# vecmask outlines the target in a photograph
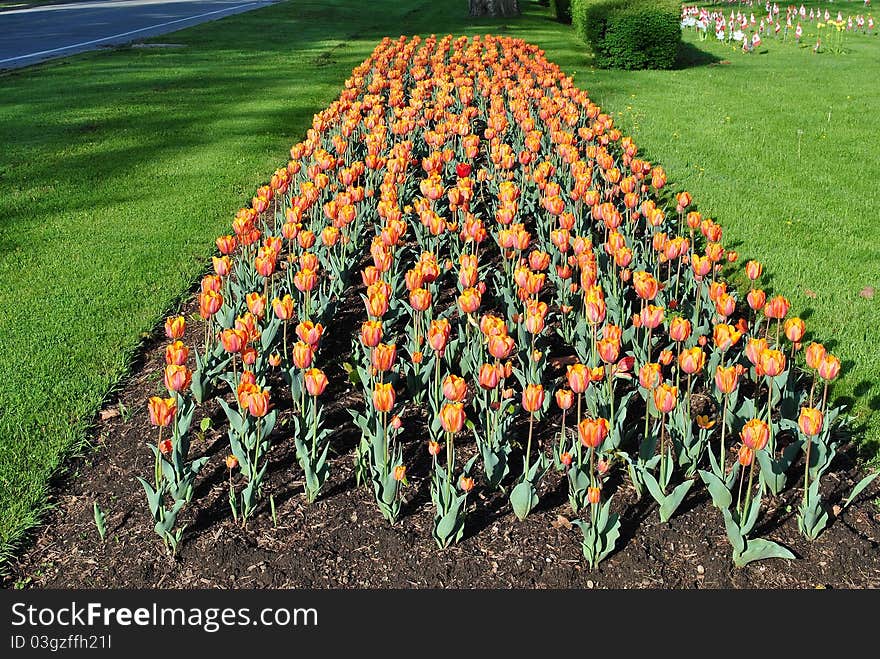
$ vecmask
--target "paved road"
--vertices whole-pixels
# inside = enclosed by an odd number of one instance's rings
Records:
[[[271,4],[277,0],[96,0],[89,2],[41,6],[0,12],[0,69],[17,68],[55,57],[68,55],[109,45],[125,44]]]

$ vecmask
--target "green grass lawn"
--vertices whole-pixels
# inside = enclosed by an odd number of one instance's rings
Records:
[[[852,54],[837,57],[770,45],[768,54],[744,57],[712,42],[694,46],[732,63],[666,72],[595,72],[570,29],[550,19],[550,9],[527,5],[525,17],[498,22],[468,18],[465,0],[374,0],[367,9],[353,0],[296,0],[156,39],[186,45],[178,49],[122,49],[84,54],[0,76],[0,411],[0,545],[8,549],[46,505],[47,484],[67,454],[78,448],[104,396],[123,376],[140,339],[171,308],[203,270],[216,236],[274,168],[286,162],[288,147],[303,135],[314,113],[334,99],[348,74],[384,35],[507,32],[539,44],[634,135],[647,157],[666,165],[673,182],[694,192],[701,209],[726,226],[728,239],[744,256],[763,259],[775,290],[787,294],[818,337],[832,343],[848,368],[839,393],[852,398],[863,423],[880,400],[877,301],[858,294],[866,287],[880,288],[880,263],[876,223],[878,165],[871,142],[880,131],[878,75],[880,39],[851,40]],[[870,437],[878,438],[878,415],[869,420]],[[707,60],[692,48],[691,59]]]

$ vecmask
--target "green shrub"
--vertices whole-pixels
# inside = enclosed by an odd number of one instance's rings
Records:
[[[681,40],[680,14],[681,10],[680,0],[572,0],[572,20],[577,34],[593,51],[597,66],[604,68],[643,69],[668,69],[674,65]]]
[[[555,13],[558,20],[563,23],[570,24],[572,23],[572,0],[551,0],[551,5]]]

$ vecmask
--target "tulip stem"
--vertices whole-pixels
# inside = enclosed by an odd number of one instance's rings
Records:
[[[753,481],[755,461],[757,457],[753,455],[749,473],[748,488],[747,487],[745,506],[744,506],[740,516],[740,527],[745,520],[745,516],[747,513],[751,500]]]
[[[775,442],[772,419],[772,404],[773,382],[773,378],[769,378],[768,388],[767,422],[769,430],[769,448],[771,456],[775,459],[776,456],[775,451]]]
[[[580,422],[582,419],[582,393],[578,393],[577,410],[577,425],[579,426]],[[582,455],[581,442],[576,439],[575,444],[577,451],[578,467],[581,468],[582,466]]]
[[[447,505],[451,499],[451,489],[453,474],[454,451],[453,440],[453,434],[446,431],[447,445]]]
[[[810,465],[810,458],[812,442],[812,436],[806,436],[806,440],[807,444],[805,452],[804,486],[803,500],[805,509],[808,502],[809,469]]]
[[[162,426],[159,426],[159,436],[157,444],[157,450],[154,465],[154,469],[156,492],[158,493],[160,487],[161,471],[161,455],[162,433]]]
[[[312,399],[312,417],[311,432],[312,436],[311,449],[311,459],[314,460],[316,455],[318,427],[317,410],[317,400],[314,396]]]
[[[530,457],[533,433],[534,417],[534,412],[530,412],[529,433],[528,437],[526,454],[525,459],[525,467],[524,480],[528,481],[529,479]]]
[[[744,467],[740,472],[738,491],[737,504],[737,513],[741,514],[742,507],[741,509],[742,491],[745,471]],[[752,456],[752,460],[754,460],[754,453]]]
[[[561,460],[562,453],[564,452],[564,445],[566,433],[566,414],[567,410],[563,408],[562,418],[560,438],[559,442],[558,451],[558,458]]]
[[[729,399],[729,395],[725,394],[722,415],[722,422],[720,443],[719,450],[719,459],[718,463],[720,468],[720,474],[723,479],[725,473],[726,465],[725,437],[726,431],[726,416]]]
[[[666,485],[665,487],[667,465],[666,464],[665,432],[665,412],[661,414],[661,439],[660,446],[661,456],[660,467],[661,489],[665,495]]]

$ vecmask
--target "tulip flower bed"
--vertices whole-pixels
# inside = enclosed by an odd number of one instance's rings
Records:
[[[721,226],[693,208],[689,193],[669,194],[663,169],[641,158],[637,146],[536,47],[514,38],[386,38],[346,82],[339,100],[317,115],[305,140],[291,148],[291,158],[237,215],[197,293],[198,318],[172,315],[163,326],[167,341],[157,349],[164,392],[147,401],[152,434],[125,451],[138,476],[142,509],[124,523],[146,527],[169,557],[181,554],[186,565],[188,534],[226,529],[246,539],[256,532],[282,554],[293,506],[311,530],[331,523],[338,531],[364,519],[377,535],[405,526],[443,551],[481,542],[479,530],[504,519],[506,538],[529,528],[527,544],[546,545],[540,533],[568,533],[568,554],[556,557],[589,573],[639,536],[641,526],[682,538],[681,520],[698,505],[711,538],[726,537],[726,561],[737,568],[764,559],[796,559],[790,547],[816,544],[860,493],[877,490],[872,476],[840,475],[846,414],[828,401],[841,362],[819,342],[805,342],[806,323],[790,314],[786,297],[765,295],[759,261],[744,264],[752,288],[741,298],[721,277],[740,260],[723,246]],[[358,504],[340,514],[345,489],[361,493]],[[780,520],[786,507],[796,534],[779,537]],[[869,536],[877,531],[877,519],[860,511]]]

